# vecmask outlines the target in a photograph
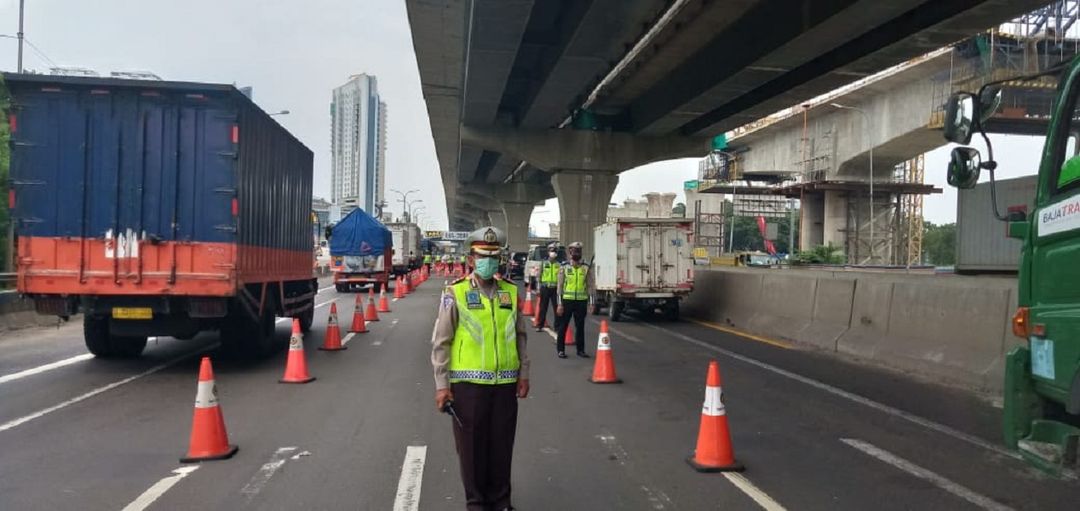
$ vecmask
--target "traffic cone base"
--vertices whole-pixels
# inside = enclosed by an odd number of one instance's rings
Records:
[[[706,386],[705,398],[702,410],[698,436],[695,450],[687,459],[687,463],[699,472],[712,472],[741,471],[746,468],[736,460],[734,456],[726,410],[723,400],[722,387],[718,364],[714,359],[709,365]]]
[[[298,319],[293,319],[293,329],[289,346],[285,371],[283,376],[278,383],[290,383],[301,384],[310,382],[316,379],[308,373],[303,345],[302,336]]]
[[[197,392],[193,415],[191,435],[189,441],[189,448],[186,456],[180,458],[180,462],[186,463],[225,459],[232,457],[238,450],[238,446],[229,444],[222,411],[217,399],[216,386],[209,357],[203,357],[201,361]]]

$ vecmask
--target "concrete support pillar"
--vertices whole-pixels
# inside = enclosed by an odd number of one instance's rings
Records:
[[[511,251],[528,251],[528,236],[529,224],[534,207],[533,203],[502,202],[502,210],[506,219],[508,244]]]
[[[593,255],[593,229],[606,221],[607,209],[613,193],[618,183],[618,175],[612,172],[562,170],[552,176],[552,182],[558,199],[560,211],[560,241],[565,245],[576,241],[583,243],[583,256],[586,261]]]
[[[488,222],[490,225],[499,229],[506,233],[508,232],[506,217],[501,209],[499,210],[488,210],[487,213]]]
[[[800,250],[809,250],[824,243],[824,236],[825,198],[823,194],[817,193],[809,193],[802,198],[801,205],[801,210],[800,237],[799,244]]]
[[[822,245],[830,243],[838,247],[845,247],[847,243],[847,227],[848,199],[843,191],[825,191],[824,194],[822,219],[823,227]]]

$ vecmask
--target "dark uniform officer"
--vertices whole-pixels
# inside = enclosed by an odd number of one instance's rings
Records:
[[[538,312],[540,320],[536,325],[536,331],[541,331],[546,321],[549,301],[554,309],[557,305],[557,298],[558,274],[561,267],[561,263],[557,261],[557,245],[553,243],[549,247],[548,258],[542,262],[539,277],[537,281],[539,285],[539,310]]]
[[[529,360],[526,353],[526,335],[518,307],[518,291],[515,285],[494,277],[500,262],[501,249],[506,243],[505,235],[493,226],[474,231],[465,242],[474,259],[475,272],[448,285],[442,297],[432,341],[432,360],[436,390],[436,406],[440,411],[446,401],[452,401],[462,424],[454,423],[453,429],[468,511],[501,511],[511,509],[511,466],[517,419],[518,398],[526,398],[529,391]]]
[[[571,317],[575,324],[575,343],[578,357],[588,358],[585,348],[585,334],[584,329],[589,300],[589,294],[592,287],[592,276],[589,265],[583,263],[582,245],[579,241],[568,245],[568,253],[570,262],[562,266],[557,278],[557,296],[558,300],[556,330],[557,328],[557,357],[566,359],[565,348],[566,333]]]

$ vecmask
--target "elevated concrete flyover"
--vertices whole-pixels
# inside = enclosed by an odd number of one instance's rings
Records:
[[[475,205],[461,198],[462,190],[513,183],[549,185],[560,199],[563,242],[575,238],[589,244],[588,230],[602,221],[619,173],[635,165],[708,151],[709,138],[989,28],[1043,4],[1047,0],[801,0],[543,0],[406,0],[418,65],[453,227],[468,228],[478,215],[458,215],[455,210]],[[543,147],[542,159],[521,150],[524,139]],[[575,143],[583,138],[566,131],[589,131],[589,144]],[[490,210],[503,209],[499,203],[481,206]],[[590,193],[579,193],[588,181]]]

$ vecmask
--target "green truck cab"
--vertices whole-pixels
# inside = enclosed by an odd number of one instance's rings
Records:
[[[1058,76],[1057,91],[1040,165],[1034,211],[1001,213],[993,193],[994,170],[993,149],[983,127],[1001,102],[1003,81],[987,83],[977,93],[955,92],[947,104],[944,130],[946,140],[966,146],[976,132],[986,142],[988,157],[984,162],[974,147],[954,147],[948,170],[948,183],[959,188],[973,188],[982,170],[989,171],[995,216],[1006,223],[1009,236],[1023,241],[1018,278],[1018,309],[1011,320],[1013,333],[1027,342],[1008,353],[1005,370],[1003,423],[1004,443],[1034,465],[1054,474],[1076,468],[1080,438],[1080,57],[1053,67],[1044,72],[1014,80],[1039,80]]]

